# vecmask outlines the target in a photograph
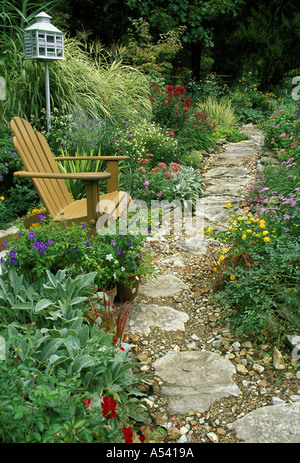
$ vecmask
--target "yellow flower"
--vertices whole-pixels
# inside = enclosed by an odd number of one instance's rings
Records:
[[[265,228],[265,224],[261,222],[260,223],[260,227],[261,229]]]
[[[246,236],[248,235],[244,234],[242,235],[242,239],[246,239]]]
[[[251,229],[247,229],[246,232],[248,233],[252,233],[252,230]]]
[[[266,234],[267,236],[269,232],[268,231],[268,230],[267,230],[263,231],[263,233],[264,237]]]
[[[225,258],[224,254],[223,256],[222,254],[219,259],[221,260],[219,261],[223,261]]]
[[[222,248],[221,252],[226,253],[227,252],[227,248]]]
[[[235,280],[235,276],[234,275],[230,275],[230,279],[233,280]]]
[[[217,272],[217,268],[214,268],[213,271],[214,272],[216,273]]]
[[[237,219],[240,221],[244,220],[243,219],[243,217],[239,216]]]
[[[266,236],[264,239],[265,242],[269,242],[270,240],[270,238]]]
[[[4,196],[0,196],[0,200],[4,200]]]

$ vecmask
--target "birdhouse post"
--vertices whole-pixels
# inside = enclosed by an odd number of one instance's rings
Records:
[[[63,34],[59,29],[52,25],[50,21],[51,17],[46,12],[41,12],[35,16],[36,22],[29,26],[24,31],[25,55],[25,59],[36,59],[45,62],[45,79],[46,101],[47,125],[47,131],[50,132],[51,125],[50,122],[50,95],[49,72],[49,62],[56,60],[64,60],[64,45]]]

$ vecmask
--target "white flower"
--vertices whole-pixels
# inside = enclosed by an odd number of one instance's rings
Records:
[[[112,258],[113,260],[113,258],[112,254],[108,254],[107,256],[106,254],[106,259],[110,261]]]
[[[122,272],[126,270],[125,269],[122,265],[121,270]]]

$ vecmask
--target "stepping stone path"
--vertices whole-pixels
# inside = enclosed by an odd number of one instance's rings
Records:
[[[247,361],[242,359],[240,364],[233,363],[235,352],[243,349],[237,341],[231,353],[225,355],[214,351],[224,341],[224,337],[216,338],[207,341],[205,347],[200,350],[201,340],[197,334],[190,335],[185,343],[186,326],[201,323],[201,307],[195,311],[186,306],[186,310],[182,310],[184,301],[189,301],[190,291],[189,285],[182,281],[181,273],[189,261],[193,266],[193,258],[205,253],[206,243],[201,236],[175,236],[173,241],[168,240],[166,234],[163,230],[150,240],[158,243],[165,253],[155,261],[159,269],[167,265],[170,272],[161,275],[153,282],[141,285],[138,297],[132,304],[128,325],[129,335],[135,337],[138,342],[139,359],[143,362],[141,371],[152,369],[158,380],[159,386],[151,397],[153,409],[152,417],[168,432],[168,442],[218,442],[230,431],[235,433],[235,442],[264,443],[281,442],[285,443],[300,442],[300,396],[295,396],[295,403],[286,403],[279,398],[280,404],[260,406],[241,417],[234,415],[237,399],[243,395],[235,379],[240,379],[240,384],[247,387],[249,382],[241,380],[249,371]],[[258,162],[258,152],[263,142],[263,133],[250,124],[243,127],[243,131],[249,135],[250,139],[236,143],[229,143],[224,146],[224,150],[208,159],[206,170],[202,175],[205,183],[205,192],[200,201],[203,205],[205,226],[226,227],[229,212],[223,206],[227,203],[239,206],[243,197],[243,193],[253,178]],[[207,420],[210,415],[210,408],[219,404],[221,414],[223,400],[230,402],[233,411],[231,422],[217,424],[215,428],[208,425]],[[197,441],[193,436],[192,426],[205,428],[205,437]],[[184,419],[184,425],[177,428],[168,421],[169,415]],[[260,374],[265,368],[261,365],[252,365],[252,374]],[[169,339],[173,348],[165,353],[163,346]],[[161,355],[153,359],[149,353],[156,351],[161,346]],[[213,323],[216,318],[212,313],[208,319]],[[156,407],[156,403],[162,401],[165,406]],[[176,340],[186,347],[177,347]]]

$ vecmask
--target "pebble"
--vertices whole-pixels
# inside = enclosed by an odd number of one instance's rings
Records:
[[[237,373],[242,374],[240,375],[244,375],[248,374],[248,371],[246,367],[242,364],[237,364],[236,367]]]
[[[219,442],[219,438],[214,432],[210,432],[205,435],[210,439],[211,442],[215,443]]]
[[[265,369],[266,368],[261,365],[256,363],[252,365],[254,366],[252,367],[255,372],[261,374]]]

